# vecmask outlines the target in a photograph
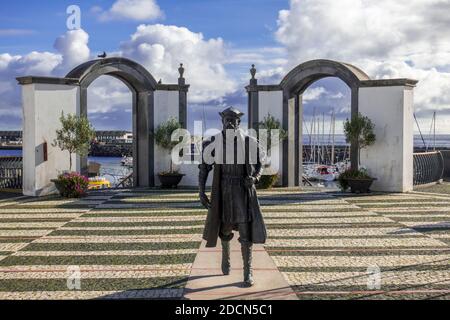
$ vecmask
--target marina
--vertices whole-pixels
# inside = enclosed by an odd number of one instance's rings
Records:
[[[326,188],[337,188],[336,181],[340,173],[345,171],[350,165],[350,145],[345,142],[345,136],[342,134],[336,134],[333,136],[326,136],[322,134],[308,135],[303,136],[303,169],[304,175],[314,186]],[[97,179],[102,178],[107,180],[110,187],[116,187],[127,177],[133,172],[133,158],[129,156],[115,156],[115,152],[110,153],[107,152],[103,153],[111,156],[89,156],[87,162],[100,164],[99,177],[92,177]],[[450,135],[444,134],[416,134],[414,137],[414,152],[420,153],[435,149],[445,152],[450,150]],[[13,146],[9,144],[9,146],[0,146],[0,157],[22,157],[22,151],[20,146]],[[116,145],[110,142],[109,146],[105,150],[116,150],[120,149],[122,145],[126,145],[126,150],[132,150],[132,143],[122,144]],[[332,140],[336,145],[329,144]],[[17,134],[13,134],[9,136],[17,136]]]

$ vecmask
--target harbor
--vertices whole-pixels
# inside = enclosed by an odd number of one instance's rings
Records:
[[[303,139],[303,171],[305,178],[312,183],[313,186],[327,188],[338,188],[336,181],[339,176],[339,173],[345,171],[350,165],[350,145],[345,142],[345,136],[341,134],[335,134],[334,139],[335,145],[330,144],[332,138],[321,135],[306,135]],[[108,181],[110,187],[117,187],[127,177],[133,172],[133,160],[132,155],[133,141],[121,142],[114,141],[123,133],[120,131],[111,131],[109,136],[111,140],[93,143],[90,152],[88,159],[88,163],[95,163],[100,165],[98,174],[91,178],[96,178],[101,177]],[[438,150],[444,152],[444,158],[450,157],[450,135],[444,134],[438,134],[434,135],[430,134],[422,135],[418,134],[414,136],[414,153],[423,153],[434,150]],[[0,158],[5,157],[22,157],[22,150],[20,145],[12,145],[10,141],[3,141],[3,145],[0,146]],[[22,136],[14,133],[8,136]]]

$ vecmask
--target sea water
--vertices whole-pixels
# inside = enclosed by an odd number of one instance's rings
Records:
[[[106,178],[114,186],[118,184],[123,178],[129,175],[132,171],[132,169],[121,165],[122,158],[118,157],[89,157],[88,160],[90,162],[96,162],[101,165],[101,169],[100,174]],[[22,156],[22,150],[6,150],[0,149],[0,157],[5,156]]]

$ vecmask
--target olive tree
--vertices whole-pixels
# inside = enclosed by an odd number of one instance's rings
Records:
[[[361,150],[369,146],[374,144],[376,140],[376,136],[374,132],[375,125],[373,123],[368,117],[364,116],[360,113],[351,118],[351,120],[347,119],[344,124],[344,131],[347,143],[350,143],[358,146],[358,167],[360,162],[360,157],[359,155]]]
[[[280,141],[285,141],[283,140],[287,139],[288,135],[287,131],[283,129],[281,124],[280,121],[270,114],[268,114],[262,121],[258,123],[258,129],[262,129],[267,130],[267,149],[271,149],[271,146],[275,146],[279,144]],[[273,139],[272,134],[272,130],[278,130],[279,132],[279,141]]]
[[[55,147],[59,147],[63,151],[69,151],[70,166],[69,170],[72,171],[72,155],[77,154],[81,156],[88,155],[90,143],[95,137],[95,131],[87,118],[88,117],[78,116],[74,114],[68,114],[66,117],[63,112],[60,118],[61,129],[57,130],[53,145]]]
[[[160,124],[157,128],[154,133],[156,144],[162,148],[166,150],[171,154],[172,149],[180,142],[176,141],[172,141],[172,136],[173,132],[177,130],[182,128],[182,126],[176,118],[171,118],[165,122]],[[170,157],[170,174],[174,173],[172,157]]]

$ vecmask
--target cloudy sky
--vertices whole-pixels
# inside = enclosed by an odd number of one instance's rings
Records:
[[[2,4],[0,15],[0,130],[21,129],[20,90],[14,79],[18,76],[31,75],[64,76],[74,67],[106,51],[111,56],[124,56],[142,63],[157,80],[162,79],[164,83],[175,83],[178,76],[177,70],[180,62],[185,63],[186,71],[185,76],[191,87],[189,94],[189,122],[206,117],[208,126],[216,126],[217,112],[232,104],[246,112],[247,97],[244,88],[250,78],[249,69],[252,63],[256,64],[260,84],[277,84],[287,72],[297,65],[308,60],[322,58],[349,62],[361,68],[373,78],[413,78],[420,81],[415,92],[415,109],[423,131],[428,132],[432,113],[437,111],[437,132],[450,134],[450,0],[338,0],[149,0],[99,0],[81,1],[17,0]],[[131,125],[131,96],[124,84],[109,77],[100,77],[89,89],[89,116],[97,129],[129,129]],[[330,78],[315,82],[305,93],[305,121],[309,122],[313,113],[330,115],[333,109],[338,117],[338,129],[349,114],[349,90],[341,80]],[[78,5],[81,9],[81,29],[69,31],[66,25],[67,15],[66,10],[69,5]]]

